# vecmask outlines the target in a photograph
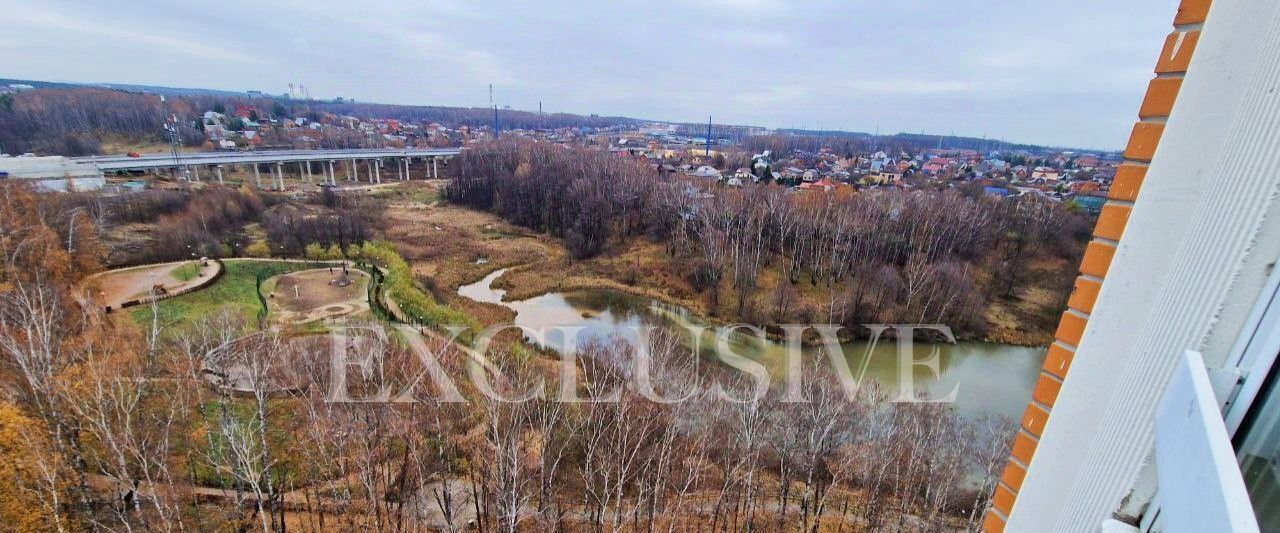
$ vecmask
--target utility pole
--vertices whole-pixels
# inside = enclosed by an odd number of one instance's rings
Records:
[[[493,98],[493,85],[489,83],[489,103],[493,110],[493,123],[494,137],[495,141],[499,137],[500,133],[498,117],[498,110]]]
[[[709,114],[706,138],[705,152],[705,156],[709,158],[711,139],[712,122],[712,118]]]
[[[168,112],[164,126],[170,145],[172,158],[174,165],[174,178],[177,179],[176,173],[182,167],[179,146],[180,140],[176,115]],[[161,95],[161,100],[164,105],[166,112],[169,110],[166,97]],[[186,177],[184,172],[184,178]]]

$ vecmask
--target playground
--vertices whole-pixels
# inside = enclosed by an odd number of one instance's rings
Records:
[[[269,278],[263,282],[261,290],[268,303],[268,316],[272,322],[284,324],[304,324],[318,321],[345,318],[358,318],[369,314],[368,289],[371,277],[363,271],[337,267],[314,269],[288,273]]]
[[[98,284],[103,304],[117,310],[125,302],[147,298],[154,292],[158,297],[181,292],[208,282],[219,269],[218,262],[210,260],[191,260],[153,265],[110,271],[98,276],[94,279]]]

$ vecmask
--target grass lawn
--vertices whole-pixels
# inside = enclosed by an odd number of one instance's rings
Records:
[[[391,200],[414,202],[423,204],[440,203],[444,202],[438,186],[422,182],[405,182],[393,187],[387,187],[370,191],[370,196]]]
[[[210,286],[181,296],[160,301],[157,305],[161,324],[179,324],[207,317],[223,309],[230,309],[240,314],[248,324],[255,324],[261,306],[256,290],[258,280],[290,272],[315,268],[315,264],[287,262],[255,261],[225,261],[225,275]],[[131,317],[140,324],[147,325],[151,320],[151,306],[143,305],[130,309]]]
[[[183,282],[190,281],[198,276],[200,268],[198,262],[189,262],[174,269],[170,274],[176,279]]]

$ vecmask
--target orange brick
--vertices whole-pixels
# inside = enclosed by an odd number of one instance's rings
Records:
[[[1196,31],[1174,31],[1168,35],[1156,64],[1155,71],[1158,74],[1174,73],[1186,71],[1198,40],[1200,33],[1197,29]]]
[[[1061,378],[1066,376],[1074,355],[1072,351],[1055,344],[1049,347],[1043,367],[1044,371]]]
[[[993,493],[992,502],[993,507],[998,510],[1006,516],[1010,514],[1012,506],[1016,499],[1016,494],[1011,491],[1002,485],[997,485]]]
[[[1091,313],[1101,287],[1101,283],[1082,277],[1077,277],[1073,290],[1068,301],[1068,307],[1086,313]]]
[[[1058,326],[1055,335],[1056,339],[1066,344],[1078,347],[1088,321],[1087,319],[1070,312],[1064,312]]]
[[[1020,487],[1025,477],[1026,471],[1016,463],[1012,461],[1008,461],[1001,477],[1001,481],[1011,489],[1015,491],[1020,490]]]
[[[1154,78],[1150,82],[1139,111],[1140,118],[1169,116],[1182,83],[1182,78]]]
[[[1182,0],[1173,23],[1177,25],[1201,23],[1205,22],[1211,4],[1211,0]]]
[[[1156,123],[1137,122],[1134,126],[1124,153],[1125,158],[1133,160],[1149,162],[1153,157],[1164,129],[1164,124]]]
[[[1044,426],[1049,414],[1046,410],[1030,402],[1024,413],[1021,424],[1028,432],[1037,437],[1041,436]]]
[[[1080,269],[1081,273],[1101,278],[1105,277],[1115,252],[1115,247],[1109,244],[1096,241],[1091,241],[1087,245]]]
[[[1003,519],[993,511],[989,510],[984,518],[982,526],[985,533],[1004,533],[1005,523]]]
[[[1015,435],[1012,445],[1011,452],[1011,456],[1024,464],[1029,465],[1038,443],[1027,433],[1023,431],[1018,431]]]
[[[1061,388],[1061,382],[1045,373],[1041,373],[1033,390],[1032,395],[1033,400],[1052,408]]]
[[[1108,197],[1111,199],[1131,201],[1135,201],[1144,178],[1148,167],[1142,165],[1130,164],[1123,164],[1118,167],[1110,189]]]
[[[1121,205],[1107,204],[1102,209],[1094,229],[1094,235],[1098,237],[1114,240],[1119,240],[1123,232],[1131,211],[1130,207]]]

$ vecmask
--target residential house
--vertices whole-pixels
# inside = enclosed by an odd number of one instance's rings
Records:
[[[1058,170],[1052,167],[1036,166],[1033,170],[1030,176],[1030,180],[1057,181],[1062,177]]]
[[[721,177],[721,172],[713,167],[705,165],[702,165],[688,175],[695,177],[718,179]]]

